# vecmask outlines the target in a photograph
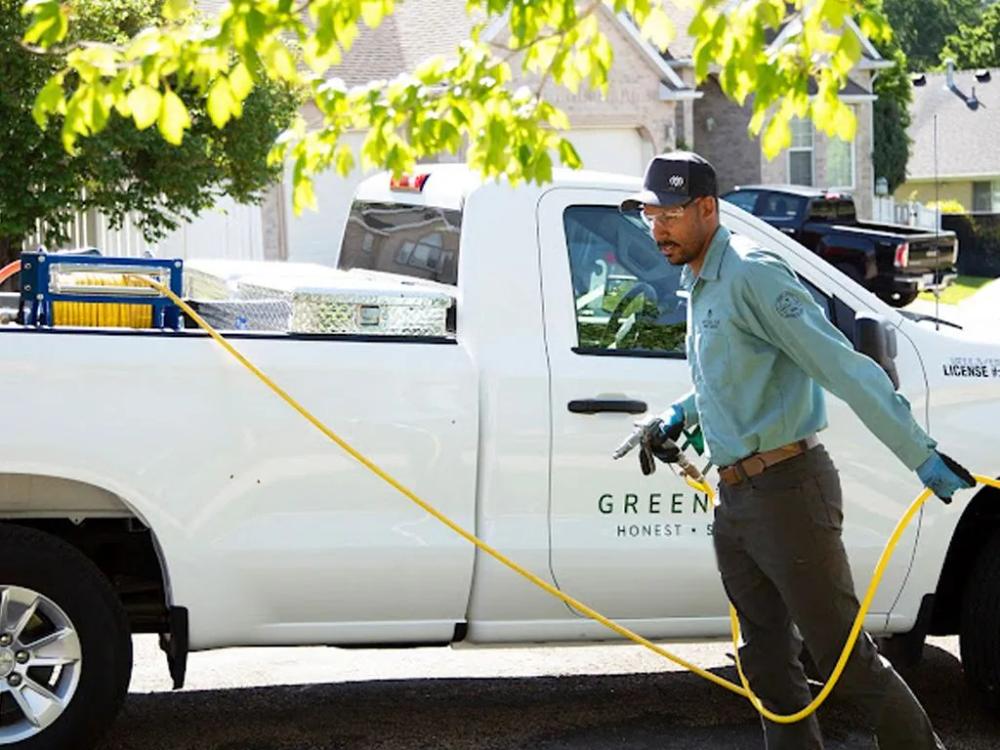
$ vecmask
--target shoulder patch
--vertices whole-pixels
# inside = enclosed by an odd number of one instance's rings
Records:
[[[785,291],[778,296],[775,302],[775,310],[781,317],[788,318],[796,318],[801,316],[803,312],[803,306],[801,301],[791,292]]]

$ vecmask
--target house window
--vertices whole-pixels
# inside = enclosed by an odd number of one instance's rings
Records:
[[[854,160],[854,145],[852,141],[844,141],[836,137],[831,137],[827,143],[826,182],[828,186],[840,188],[854,188]]]
[[[814,185],[813,170],[813,127],[811,121],[807,119],[793,118],[790,123],[792,138],[792,142],[788,152],[788,168],[789,182],[793,184],[810,186]]]
[[[991,181],[981,181],[973,182],[973,212],[990,213],[1000,213],[1000,180]]]

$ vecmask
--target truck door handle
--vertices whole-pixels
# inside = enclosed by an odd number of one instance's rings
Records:
[[[638,400],[620,399],[584,399],[582,400],[573,400],[568,403],[569,412],[580,414],[613,413],[638,414],[645,413],[648,409],[646,402]]]

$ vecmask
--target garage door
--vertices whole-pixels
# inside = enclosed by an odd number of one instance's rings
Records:
[[[653,154],[652,145],[641,136],[638,130],[630,128],[601,129],[597,128],[573,129],[568,136],[583,160],[583,167],[588,169],[641,176],[647,163]]]

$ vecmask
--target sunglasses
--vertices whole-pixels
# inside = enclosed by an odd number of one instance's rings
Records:
[[[645,210],[640,210],[639,215],[648,228],[652,228],[656,223],[665,224],[670,223],[680,218],[688,208],[697,198],[692,198],[683,203],[668,209],[661,209],[652,214],[647,214]]]

